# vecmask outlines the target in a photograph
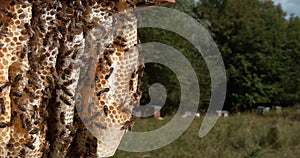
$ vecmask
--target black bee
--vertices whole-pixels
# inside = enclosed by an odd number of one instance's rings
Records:
[[[37,83],[39,80],[39,78],[37,74],[33,74],[33,78]],[[36,65],[37,65],[37,64],[36,63]]]
[[[29,149],[34,150],[35,148],[32,143],[33,142],[28,142],[24,145],[27,146]]]
[[[96,122],[94,123],[95,125],[96,126],[100,129],[104,129],[108,128],[100,123]]]
[[[63,124],[65,124],[65,112],[61,112],[60,115],[60,122]]]
[[[0,93],[3,92],[3,91],[8,85],[9,87],[11,83],[10,82],[6,82],[4,85],[0,86]]]
[[[114,68],[111,67],[108,73],[105,77],[106,80],[110,77],[114,69]]]
[[[29,134],[37,134],[38,132],[38,130],[36,129],[34,129],[30,131]]]
[[[4,99],[2,98],[0,98],[1,114],[5,114],[6,110],[4,103]]]
[[[132,80],[134,78],[135,78],[136,75],[134,71],[131,75]]]
[[[55,107],[60,108],[62,106],[60,102],[56,102]]]
[[[65,52],[64,55],[65,56],[70,56],[68,55],[72,54],[72,50],[69,50]]]
[[[130,80],[129,83],[129,91],[133,91],[133,80]]]
[[[105,88],[101,90],[97,93],[97,96],[100,96],[104,93],[109,91],[109,88]]]
[[[4,128],[8,126],[8,124],[3,122],[0,123],[0,128]]]
[[[83,124],[84,123],[87,123],[94,120],[96,118],[100,115],[100,112],[98,112],[96,113],[90,117],[82,119]]]
[[[24,25],[27,30],[27,31],[31,38],[32,37],[34,36],[34,32],[28,23],[27,23]]]
[[[64,93],[71,97],[74,95],[66,88],[66,87],[62,85],[61,87]]]
[[[70,130],[70,136],[73,136],[71,137],[75,136],[76,132],[76,127],[75,126],[67,125],[66,124],[66,128]]]
[[[123,42],[127,42],[127,40],[121,36],[118,36],[115,38]]]
[[[41,55],[41,56],[39,61],[43,61],[48,57],[46,56],[48,55],[45,54]]]
[[[20,152],[19,156],[22,157],[22,158],[26,156],[26,152],[25,148],[22,148],[20,151]]]
[[[77,80],[74,79],[70,79],[72,80],[69,80],[63,83],[64,86],[68,86],[72,84]]]
[[[11,143],[9,143],[7,144],[6,145],[7,148],[12,148],[13,146],[13,144]]]
[[[18,116],[17,115],[17,111],[14,111],[11,116],[14,117]]]
[[[72,105],[70,101],[65,97],[61,95],[60,94],[60,98],[59,96],[60,100],[61,100],[67,105],[71,106]]]
[[[14,96],[18,97],[22,97],[22,93],[17,91],[13,91],[10,93]]]
[[[37,72],[39,68],[39,65],[37,64],[33,64],[32,66],[32,70],[35,72]]]
[[[120,130],[125,130],[125,132],[130,131],[131,131],[135,122],[135,117],[132,116],[129,121],[126,121],[123,125]]]
[[[26,109],[24,105],[18,105],[19,110],[20,110],[24,112],[26,111]]]
[[[103,109],[105,116],[108,116],[108,107],[105,105],[103,108]]]
[[[35,99],[36,97],[35,93],[34,92],[30,92],[29,95],[31,98]]]
[[[9,33],[3,30],[1,31],[1,35],[5,36],[9,35],[7,34]]]
[[[42,147],[42,151],[44,154],[49,152],[50,150],[50,144],[47,140],[44,144],[43,149]],[[43,157],[44,157],[44,156],[43,155]]]
[[[50,76],[46,76],[47,81],[50,83],[54,82],[53,81],[53,80]]]
[[[26,53],[25,52],[21,52],[20,56],[22,60],[23,59],[24,59],[26,55]],[[24,48],[23,49],[24,51]]]
[[[23,76],[21,75],[23,74],[19,74],[15,77],[14,82],[17,82],[21,80]]]
[[[16,4],[13,0],[11,3],[10,1],[10,6],[14,6]]]

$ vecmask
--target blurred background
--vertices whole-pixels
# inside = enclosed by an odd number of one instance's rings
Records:
[[[198,77],[201,94],[197,117],[187,131],[174,142],[163,148],[154,151],[142,153],[132,153],[119,150],[114,157],[248,157],[296,157],[300,157],[300,49],[300,1],[286,0],[204,0],[197,1],[191,0],[176,0],[177,3],[166,6],[184,12],[192,17],[208,30],[216,43],[222,55],[225,64],[227,76],[227,93],[223,110],[220,114],[220,118],[211,132],[203,138],[198,138],[198,132],[210,100],[211,89],[209,73],[205,61],[196,48],[181,36],[169,31],[153,28],[145,28],[139,29],[139,39],[141,43],[154,42],[164,43],[177,49],[190,61]],[[180,102],[180,86],[176,75],[165,66],[158,64],[146,64],[141,89],[143,93],[141,104],[145,105],[151,101],[148,92],[150,84],[159,83],[165,86],[168,96],[165,104],[156,117],[141,118],[137,119],[134,131],[150,131],[158,128],[170,121],[176,112]]]

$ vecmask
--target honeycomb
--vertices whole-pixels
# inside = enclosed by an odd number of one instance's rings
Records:
[[[91,0],[87,1],[77,0],[72,1],[54,0],[25,1],[16,0],[0,1],[0,135],[0,157],[75,157],[108,157],[114,154],[124,133],[132,128],[134,121],[132,114],[133,108],[139,104],[140,97],[138,77],[143,68],[136,46],[137,42],[137,19],[132,11],[126,10],[138,6],[158,5],[167,2],[171,2],[175,0]],[[96,63],[89,65],[81,65],[89,62]]]

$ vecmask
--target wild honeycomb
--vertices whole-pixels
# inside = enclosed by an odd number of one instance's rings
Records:
[[[173,0],[78,0],[71,1],[67,0],[47,0],[29,1],[12,0],[6,1],[0,0],[0,135],[0,157],[75,157],[103,157],[112,156],[117,148],[124,133],[132,128],[134,120],[131,114],[134,107],[139,104],[140,97],[138,77],[143,68],[136,46],[137,42],[137,19],[132,11],[126,10],[138,6],[155,5],[167,2],[173,2]],[[91,61],[96,64],[79,66],[84,61]],[[79,103],[76,102],[77,91],[82,97]]]

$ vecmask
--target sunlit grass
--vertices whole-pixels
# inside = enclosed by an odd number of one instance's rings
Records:
[[[297,114],[294,110],[288,109],[279,114],[272,112],[264,116],[260,116],[254,113],[244,113],[240,115],[234,115],[227,118],[220,118],[213,129],[207,136],[200,138],[198,136],[199,129],[203,118],[195,118],[190,126],[177,140],[162,148],[150,152],[136,153],[132,153],[118,150],[115,157],[163,157],[199,157],[216,158],[214,157],[230,158],[234,157],[259,158],[267,157],[278,158],[287,157],[292,158],[296,158],[300,157],[300,114]],[[150,131],[159,128],[173,118],[169,116],[164,118],[164,120],[159,120],[152,118],[142,119],[138,119],[135,126],[134,131]]]

